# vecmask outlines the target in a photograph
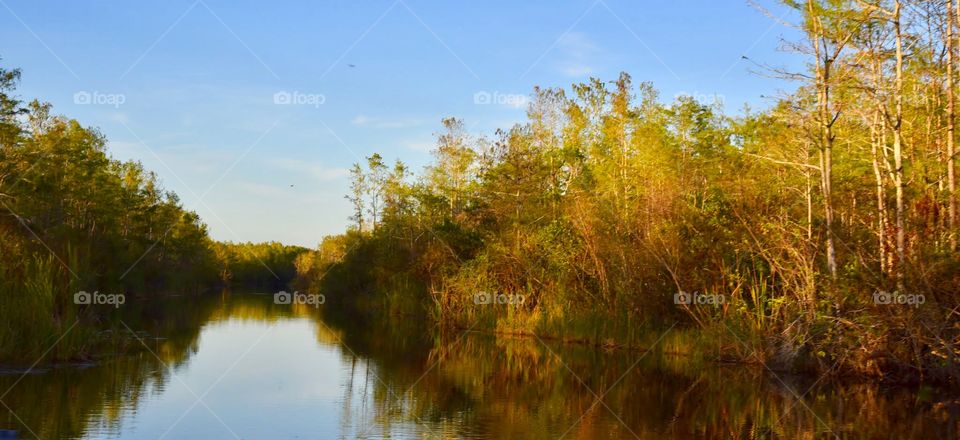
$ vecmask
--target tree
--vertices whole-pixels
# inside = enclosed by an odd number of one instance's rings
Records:
[[[827,268],[831,275],[835,277],[837,272],[837,261],[835,240],[833,178],[833,150],[835,138],[834,127],[841,114],[841,109],[836,107],[831,99],[833,90],[838,83],[833,73],[838,69],[836,65],[848,44],[857,32],[859,21],[855,22],[851,20],[853,11],[842,8],[843,1],[828,1],[826,6],[819,0],[807,0],[805,5],[789,0],[786,4],[803,12],[803,27],[809,38],[814,57],[814,73],[813,82],[817,98],[817,121],[820,135],[819,139],[821,186],[822,191],[826,239]]]
[[[355,222],[358,231],[362,232],[364,229],[364,209],[365,203],[364,198],[368,191],[368,185],[366,181],[366,175],[359,164],[354,164],[350,171],[351,182],[350,193],[345,196],[353,206],[353,215],[349,218]]]
[[[468,195],[468,187],[472,182],[473,167],[476,154],[468,144],[468,139],[462,121],[454,118],[447,118],[441,121],[446,131],[438,137],[438,146],[434,152],[435,158],[435,164],[428,169],[426,181],[435,192],[446,200],[448,207],[448,215],[452,217],[461,212],[465,206],[465,200]]]
[[[381,156],[377,153],[368,158],[368,174],[365,179],[367,184],[367,194],[369,198],[369,209],[372,229],[376,230],[381,213],[383,196],[385,191],[385,187],[387,176],[387,168]]]

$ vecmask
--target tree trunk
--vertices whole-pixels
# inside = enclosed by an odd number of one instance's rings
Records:
[[[876,184],[877,206],[878,219],[877,222],[878,246],[881,275],[886,275],[889,269],[886,263],[887,256],[886,253],[886,230],[887,226],[884,183],[882,174],[879,163],[879,149],[886,147],[882,145],[882,137],[880,131],[884,129],[881,119],[880,108],[875,109],[873,122],[871,128],[872,162]]]
[[[902,105],[903,83],[903,56],[901,22],[901,2],[897,0],[894,7],[893,16],[893,21],[895,32],[896,56],[895,85],[894,95],[895,111],[893,126],[894,179],[896,194],[896,225],[897,229],[896,242],[898,261],[896,271],[897,284],[898,290],[903,290],[904,267],[906,262],[905,253],[905,223],[904,176],[902,150]]]
[[[827,263],[829,271],[832,277],[836,276],[837,265],[833,231],[833,222],[834,212],[832,200],[832,150],[833,138],[832,127],[834,120],[830,113],[830,76],[833,60],[824,38],[824,29],[816,14],[812,0],[807,2],[808,12],[814,22],[816,32],[813,36],[814,54],[816,58],[816,75],[818,118],[821,140],[820,151],[821,187],[823,195],[823,204],[825,218]]]
[[[946,160],[948,203],[948,238],[950,251],[955,251],[957,247],[956,224],[956,205],[954,164],[955,148],[955,106],[954,83],[954,51],[955,47],[954,34],[954,12],[960,20],[960,2],[954,11],[954,0],[949,0],[946,12],[947,18],[946,46],[947,52],[947,80],[946,84],[947,102],[947,119]]]

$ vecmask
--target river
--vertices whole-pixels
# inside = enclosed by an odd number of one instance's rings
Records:
[[[498,337],[473,331],[436,329],[418,318],[396,317],[371,322],[350,316],[324,316],[324,310],[302,305],[277,305],[270,294],[224,293],[217,295],[171,298],[160,301],[129,300],[109,323],[117,334],[118,355],[89,363],[0,370],[0,428],[18,432],[19,438],[148,439],[317,439],[434,438],[495,439],[826,438],[958,438],[960,401],[934,388],[901,388],[859,383],[836,384],[773,373],[760,368],[695,361],[662,348],[646,351],[611,350],[529,337]]]

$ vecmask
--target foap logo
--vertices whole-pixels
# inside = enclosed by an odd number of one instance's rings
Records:
[[[479,91],[473,94],[474,105],[504,105],[516,108],[521,108],[527,105],[529,101],[529,96],[521,94],[502,93],[498,91],[488,92],[490,91]]]
[[[125,103],[126,99],[125,94],[107,93],[102,93],[98,91],[79,91],[73,94],[73,102],[78,105],[109,105],[118,108]]]
[[[521,294],[498,294],[494,293],[492,294],[485,291],[480,291],[474,295],[474,303],[477,305],[483,305],[496,304],[503,305],[507,304],[512,305],[520,305],[525,303],[525,296]]]
[[[273,102],[277,105],[304,105],[313,106],[316,108],[325,103],[325,95],[313,93],[304,93],[297,91],[279,91],[273,94]]]
[[[881,305],[904,305],[918,307],[925,303],[925,296],[921,294],[902,294],[896,291],[890,292],[878,290],[873,295],[874,304]]]
[[[674,99],[678,100],[682,98],[689,98],[701,104],[710,105],[723,105],[725,101],[725,96],[721,94],[694,92],[680,92],[674,95]]]
[[[724,304],[726,298],[721,294],[702,294],[696,291],[692,292],[680,291],[674,295],[674,303],[677,305],[709,305],[718,306]]]
[[[274,294],[274,303],[278,305],[303,305],[312,306],[316,308],[325,303],[325,296],[322,294],[304,294],[296,291],[292,292],[281,291]]]
[[[125,303],[125,294],[104,294],[97,291],[91,293],[84,291],[79,291],[74,294],[74,303],[78,305],[111,305],[118,308]]]

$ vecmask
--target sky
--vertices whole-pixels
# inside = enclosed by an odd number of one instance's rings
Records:
[[[797,85],[760,74],[756,62],[799,71],[804,65],[799,55],[780,50],[783,40],[796,41],[796,31],[775,20],[794,18],[774,1],[756,1],[767,13],[741,0],[622,1],[618,0],[552,0],[461,2],[413,0],[329,1],[172,0],[160,2],[0,0],[0,67],[23,69],[18,96],[52,103],[55,111],[97,128],[107,137],[109,154],[117,160],[137,160],[158,174],[164,187],[177,193],[185,207],[200,214],[215,240],[274,241],[313,247],[326,235],[342,232],[348,226],[348,167],[377,152],[390,162],[400,159],[417,171],[428,163],[442,117],[461,117],[472,134],[487,135],[525,120],[525,98],[535,86],[568,88],[591,77],[612,81],[624,70],[637,82],[652,81],[665,103],[682,93],[706,101],[721,100],[728,113],[767,107],[776,94]]]

